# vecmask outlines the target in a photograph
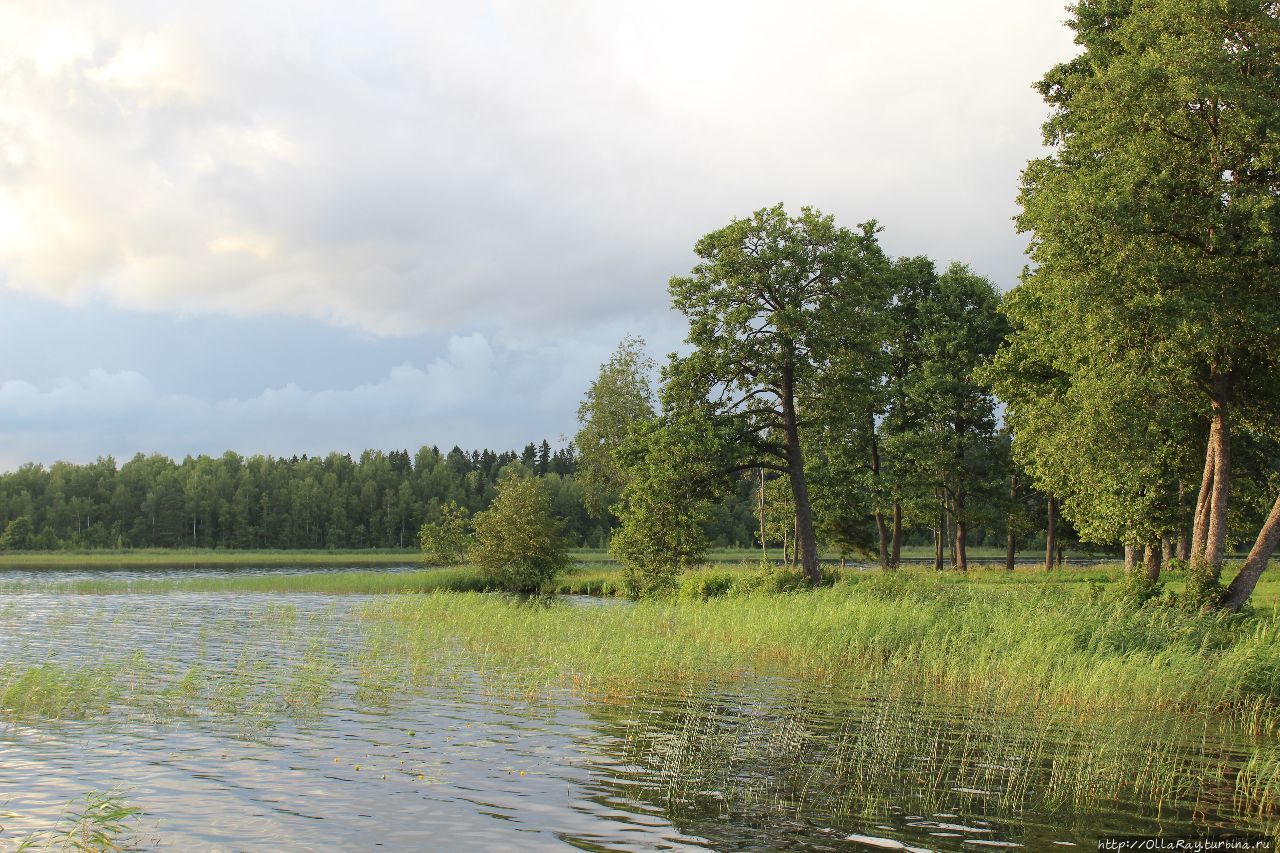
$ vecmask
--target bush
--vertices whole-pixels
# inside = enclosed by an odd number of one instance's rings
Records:
[[[1121,599],[1131,603],[1140,605],[1159,597],[1163,591],[1163,582],[1158,579],[1154,581],[1147,578],[1145,565],[1139,563],[1124,572],[1119,582],[1114,587],[1116,593]]]
[[[32,523],[30,518],[26,516],[20,516],[9,522],[0,538],[0,550],[28,550],[32,548],[34,543],[34,532]]]
[[[470,542],[468,514],[465,509],[459,507],[456,502],[451,501],[441,509],[442,517],[440,522],[423,524],[419,532],[419,540],[424,563],[428,565],[456,565],[463,562]]]
[[[722,571],[696,570],[684,574],[680,580],[678,591],[680,598],[705,600],[710,598],[726,596],[734,587],[737,579],[734,574]]]
[[[568,566],[568,545],[560,531],[561,523],[552,513],[550,498],[541,484],[528,476],[512,475],[499,482],[496,497],[489,508],[475,517],[475,543],[467,554],[492,585],[509,592],[530,593],[539,591]]]

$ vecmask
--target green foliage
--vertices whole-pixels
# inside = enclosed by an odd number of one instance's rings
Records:
[[[1070,23],[1084,52],[1049,71],[1038,87],[1053,112],[1043,131],[1051,153],[1028,164],[1022,179],[1020,229],[1031,234],[1032,267],[1004,305],[1015,331],[990,372],[1016,436],[1013,451],[1039,486],[1061,497],[1063,511],[1088,541],[1142,544],[1181,530],[1195,493],[1212,405],[1227,413],[1233,428],[1257,436],[1274,433],[1280,418],[1280,305],[1273,285],[1280,266],[1280,152],[1274,131],[1280,121],[1280,22],[1270,4],[1175,0],[1129,3],[1089,0],[1073,6]]]
[[[441,508],[441,521],[424,524],[419,531],[419,541],[423,556],[423,561],[428,565],[456,565],[463,562],[471,540],[470,531],[469,513],[455,502],[451,501]]]
[[[1193,610],[1215,605],[1220,601],[1223,590],[1220,575],[1211,565],[1204,561],[1189,565],[1185,572],[1186,580],[1184,592],[1177,600],[1183,606]]]
[[[633,425],[654,419],[655,414],[651,377],[657,366],[646,351],[643,338],[628,336],[622,340],[616,351],[591,384],[578,410],[579,431],[573,441],[578,453],[578,480],[582,488],[583,503],[590,516],[607,520],[611,506],[617,501],[626,482],[626,473],[616,456]]]
[[[467,555],[494,585],[506,591],[520,593],[538,592],[568,566],[568,545],[560,531],[561,523],[553,514],[550,498],[539,480],[515,473],[503,478],[498,487],[497,495],[488,509],[478,514],[474,520],[475,542]]]
[[[655,422],[639,424],[626,439],[621,455],[629,475],[616,511],[622,523],[610,542],[610,552],[624,563],[628,594],[635,598],[669,592],[682,571],[700,562],[708,546],[704,528],[708,515],[708,497],[719,481],[719,473],[714,467],[715,449],[714,434],[693,427],[693,421],[662,424]]]
[[[695,248],[700,260],[689,276],[671,278],[669,286],[673,307],[688,318],[690,354],[673,358],[663,374],[664,419],[682,418],[696,412],[720,438],[713,445],[722,455],[710,458],[723,473],[763,468],[787,475],[794,492],[799,539],[806,563],[812,570],[816,546],[803,443],[813,413],[831,412],[850,405],[853,396],[874,384],[876,372],[865,370],[867,362],[879,359],[883,321],[876,309],[887,297],[881,275],[886,262],[876,239],[876,223],[868,222],[855,231],[837,226],[833,218],[806,206],[793,218],[779,205],[755,212],[701,238]],[[822,403],[828,394],[841,402]]]
[[[8,523],[0,537],[0,550],[27,550],[32,548],[35,540],[31,519],[26,516],[19,516]]]
[[[728,595],[740,577],[732,572],[709,570],[688,571],[679,578],[678,596],[685,599],[706,599]]]
[[[1148,579],[1146,566],[1140,563],[1136,563],[1124,572],[1115,587],[1115,592],[1119,597],[1128,602],[1140,605],[1160,597],[1163,592],[1164,586],[1162,581]]]

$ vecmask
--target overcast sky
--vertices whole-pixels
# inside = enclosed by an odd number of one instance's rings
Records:
[[[643,334],[660,354],[675,348],[684,332],[667,307],[666,280],[689,269],[697,237],[767,204],[815,205],[847,225],[877,218],[889,252],[963,261],[1007,289],[1022,269],[1024,241],[1011,226],[1019,171],[1039,151],[1044,106],[1030,84],[1074,51],[1061,0],[850,0],[775,2],[318,2],[0,2],[0,465],[136,453],[305,452],[450,446],[506,448],[575,431],[575,407],[598,366],[626,332]]]

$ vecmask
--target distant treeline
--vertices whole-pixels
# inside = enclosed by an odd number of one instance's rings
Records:
[[[602,546],[608,542],[608,524],[588,517],[574,475],[576,460],[572,446],[555,450],[545,441],[528,444],[522,452],[424,448],[417,452],[368,450],[354,458],[349,454],[280,457],[226,453],[216,458],[204,455],[176,461],[162,455],[138,455],[122,465],[109,456],[88,464],[28,464],[0,476],[0,529],[9,533],[0,546],[16,549],[180,547],[229,548],[417,548],[417,531],[424,522],[439,520],[441,506],[452,501],[474,513],[489,506],[500,472],[509,465],[523,465],[543,479],[568,537],[577,545]],[[750,544],[755,523],[745,496],[740,506],[731,500],[713,520],[708,534],[723,545]]]
[[[546,441],[528,444],[521,452],[424,448],[416,452],[367,450],[354,458],[349,454],[279,457],[256,455],[189,456],[179,462],[159,454],[138,455],[121,465],[109,456],[87,464],[28,464],[0,476],[0,532],[0,548],[31,549],[186,547],[264,549],[417,548],[417,531],[424,522],[440,520],[440,508],[451,500],[474,514],[490,504],[500,472],[507,466],[522,465],[543,479],[568,538],[577,546],[605,547],[616,519],[594,520],[584,508],[581,486],[574,480],[578,460],[572,445],[556,450]],[[740,488],[717,503],[706,524],[707,539],[717,547],[756,547],[758,526],[750,477],[743,478]],[[996,542],[1003,532],[974,530],[972,543]]]

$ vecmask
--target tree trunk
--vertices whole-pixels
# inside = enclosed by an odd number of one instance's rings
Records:
[[[1162,563],[1167,563],[1174,558],[1174,541],[1172,537],[1168,535],[1161,536],[1160,547]]]
[[[1179,536],[1176,543],[1176,557],[1184,563],[1189,562],[1192,536],[1191,524],[1186,505],[1186,489],[1183,483],[1179,481],[1178,501],[1179,513]]]
[[[902,507],[899,499],[895,498],[893,502],[893,517],[892,538],[890,562],[892,568],[896,569],[900,566],[903,525]]]
[[[1280,542],[1280,497],[1278,497],[1272,509],[1239,573],[1233,580],[1224,593],[1221,602],[1222,606],[1232,612],[1238,612],[1248,601],[1262,573]]]
[[[768,563],[768,552],[766,536],[766,528],[765,519],[766,515],[765,496],[765,481],[764,468],[759,469],[760,479],[760,492],[759,509],[760,531],[760,541],[762,549],[762,561]]]
[[[1206,472],[1210,481],[1206,484],[1203,479],[1197,503],[1197,517],[1198,535],[1193,536],[1192,564],[1204,564],[1208,569],[1211,577],[1216,580],[1220,575],[1226,545],[1227,527],[1227,513],[1231,472],[1230,445],[1230,429],[1228,410],[1230,378],[1215,374],[1213,378],[1212,396],[1213,412],[1206,456]]]
[[[950,560],[953,566],[957,564],[958,557],[956,549],[955,536],[955,522],[957,517],[954,508],[954,504],[950,496],[944,497],[944,504],[945,510],[944,517],[947,521],[948,536],[945,538],[949,545],[950,556]]]
[[[945,506],[941,504],[941,494],[939,491],[940,509],[939,507],[938,526],[934,534],[935,546],[934,565],[935,571],[941,572],[943,570],[944,548],[944,543],[946,535],[946,517]]]
[[[880,565],[883,570],[888,571],[890,568],[890,554],[889,531],[883,513],[877,510],[874,515],[878,536],[878,548]]]
[[[1226,548],[1227,526],[1227,512],[1231,474],[1230,461],[1230,432],[1225,405],[1215,413],[1215,420],[1220,422],[1215,450],[1215,464],[1211,508],[1205,546],[1204,560],[1212,568],[1215,579],[1220,574]]]
[[[1015,522],[1014,513],[1010,512],[1006,516],[1006,571],[1014,572],[1016,553]],[[1017,496],[1017,479],[1016,474],[1011,474],[1009,495],[1011,507]]]
[[[1158,543],[1151,543],[1146,546],[1144,558],[1145,570],[1145,578],[1150,583],[1155,583],[1159,578],[1161,572],[1163,559],[1163,549]]]
[[[793,521],[793,544],[791,568],[794,570],[799,562],[803,559],[800,554],[802,545],[799,535],[799,522],[797,514]]]
[[[1057,502],[1050,493],[1047,497],[1047,525],[1045,559],[1044,567],[1047,572],[1053,569],[1056,544]]]
[[[954,566],[955,569],[962,572],[967,572],[968,567],[967,562],[966,536],[967,530],[967,522],[957,517],[955,524],[955,552],[956,556]]]
[[[1206,457],[1193,518],[1193,527],[1188,558],[1191,563],[1198,563],[1202,561],[1205,553],[1205,542],[1208,526],[1215,465],[1215,442],[1213,434],[1214,428],[1211,424],[1210,435],[1206,445]]]
[[[805,575],[811,585],[816,586],[821,583],[821,572],[817,559],[816,538],[804,467],[803,451],[801,447],[794,403],[794,373],[790,367],[783,370],[782,402],[784,431],[786,436],[787,460],[796,509],[797,549],[800,553]]]
[[[1124,570],[1126,574],[1131,573],[1136,567],[1138,559],[1138,549],[1134,546],[1125,543],[1124,548]]]
[[[877,529],[880,566],[885,572],[890,568],[889,545],[889,534],[884,514],[881,509],[880,462],[878,447],[878,443],[875,432],[874,414],[868,417],[870,433],[870,470],[872,477],[872,497],[875,510],[874,517]]]

